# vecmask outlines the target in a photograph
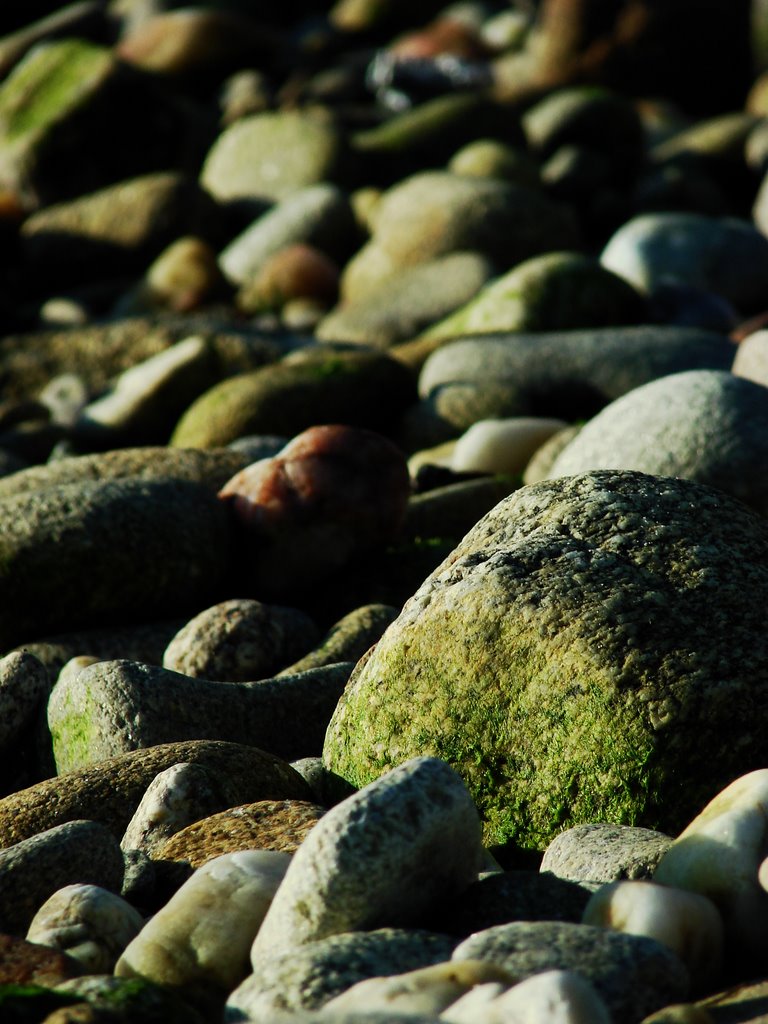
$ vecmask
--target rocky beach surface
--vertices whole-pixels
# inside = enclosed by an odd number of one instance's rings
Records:
[[[229,0],[182,6],[167,0],[32,0],[0,9],[0,1022],[7,1024],[753,1024],[768,1019],[768,448],[768,4],[760,1],[465,0],[288,0],[278,5]]]

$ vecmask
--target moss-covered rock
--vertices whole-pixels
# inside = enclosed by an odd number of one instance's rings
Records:
[[[358,664],[328,730],[323,758],[330,769],[359,787],[414,754],[441,756],[463,775],[484,818],[488,843],[513,839],[523,846],[543,848],[562,829],[581,822],[606,821],[650,827],[675,834],[696,810],[731,779],[764,763],[763,738],[748,723],[762,722],[768,706],[768,664],[762,608],[768,589],[768,526],[740,503],[714,490],[684,481],[607,470],[523,487],[490,511],[417,591],[368,658]]]

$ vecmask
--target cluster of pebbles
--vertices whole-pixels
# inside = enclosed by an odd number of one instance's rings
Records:
[[[239,0],[180,7],[169,0],[32,0],[0,10],[0,970],[0,1019],[8,1024],[717,1024],[758,1022],[768,1014],[768,638],[768,8],[755,0],[614,4],[560,0],[345,0],[257,5]]]

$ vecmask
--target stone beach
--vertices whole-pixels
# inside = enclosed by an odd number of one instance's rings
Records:
[[[0,9],[0,1022],[7,1024],[755,1024],[768,1019],[768,484],[768,5],[761,0],[609,4],[596,0],[292,0],[276,5],[227,0],[185,6],[170,0],[33,0]]]

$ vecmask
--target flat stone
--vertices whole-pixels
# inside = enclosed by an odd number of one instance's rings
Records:
[[[644,828],[606,823],[589,823],[567,829],[554,838],[545,851],[541,865],[541,871],[550,873],[560,878],[577,882],[611,882],[624,879],[633,880],[651,879],[659,862],[672,843],[672,839],[663,833]]]

